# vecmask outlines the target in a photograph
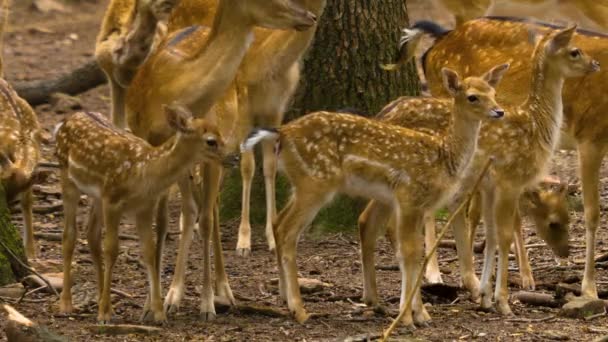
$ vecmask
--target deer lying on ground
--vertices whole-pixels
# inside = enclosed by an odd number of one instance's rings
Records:
[[[130,130],[154,145],[160,144],[173,135],[173,131],[162,119],[162,113],[158,110],[163,103],[178,101],[188,107],[196,117],[208,116],[216,120],[221,133],[225,137],[228,151],[237,147],[236,139],[241,139],[243,127],[248,127],[246,119],[238,118],[236,107],[238,90],[233,82],[243,58],[252,41],[254,25],[269,28],[305,30],[316,24],[316,16],[289,0],[220,0],[217,8],[215,18],[211,29],[195,26],[169,35],[140,68],[127,92],[127,117]],[[219,233],[219,223],[213,219],[218,196],[222,170],[220,166],[213,164],[202,165],[204,190],[200,213],[194,199],[193,192],[198,191],[189,177],[184,177],[179,183],[182,199],[182,215],[180,221],[182,232],[174,279],[182,282],[177,286],[173,284],[165,300],[166,310],[176,309],[183,295],[183,281],[185,272],[187,252],[191,243],[193,228],[197,214],[203,242],[203,290],[201,294],[201,312],[205,320],[215,318],[214,290],[211,286],[211,278],[209,242],[213,228],[216,266],[216,293],[235,302],[224,271]],[[167,201],[165,196],[159,204],[159,221],[167,222]]]
[[[103,20],[101,29],[98,35],[95,50],[95,57],[100,67],[105,73],[110,85],[111,99],[111,116],[114,124],[125,129],[125,92],[137,70],[152,50],[158,22],[166,19],[178,0],[111,0]]]
[[[71,265],[77,231],[76,218],[78,204],[81,193],[91,196],[94,203],[89,218],[87,239],[98,280],[98,322],[109,323],[112,312],[110,294],[113,267],[118,255],[118,230],[122,216],[127,213],[135,215],[135,224],[142,248],[144,263],[147,269],[150,289],[142,320],[147,321],[162,322],[167,320],[162,306],[160,277],[152,226],[153,217],[160,195],[179,179],[184,177],[197,162],[206,161],[219,164],[224,156],[224,144],[215,126],[203,119],[193,119],[188,111],[180,106],[173,105],[164,108],[167,122],[178,133],[159,147],[153,147],[143,140],[119,128],[114,127],[102,114],[89,112],[73,114],[57,131],[57,147],[56,154],[60,162],[65,224],[62,243],[64,264],[64,286],[61,294],[60,307],[61,312],[72,312],[71,286],[72,282]],[[102,264],[101,227],[102,221],[105,226],[103,265]],[[159,231],[157,235],[164,235],[167,231]],[[157,230],[167,228],[158,224]]]
[[[484,16],[514,16],[521,17],[528,16],[543,19],[550,19],[567,18],[578,23],[582,26],[591,29],[608,30],[608,5],[604,2],[596,0],[578,0],[574,1],[570,0],[435,0],[438,2],[450,12],[454,15],[457,27],[468,21]]]
[[[480,137],[480,152],[473,162],[471,170],[479,170],[484,159],[490,156],[496,157],[496,161],[491,168],[490,176],[482,186],[482,201],[484,224],[486,228],[486,242],[485,259],[481,285],[482,307],[488,309],[492,306],[490,278],[494,267],[497,240],[499,245],[499,259],[495,294],[498,311],[503,314],[512,314],[508,301],[507,275],[509,249],[513,238],[514,220],[517,214],[516,203],[523,189],[536,183],[544,176],[555,146],[559,139],[559,133],[562,122],[562,88],[565,78],[586,76],[599,70],[599,63],[570,43],[575,31],[574,27],[563,30],[548,31],[533,49],[531,62],[525,62],[521,59],[508,58],[520,72],[524,63],[531,65],[529,84],[530,88],[523,87],[521,82],[514,86],[527,89],[523,92],[526,97],[518,106],[509,103],[509,114],[503,122],[489,124]],[[511,39],[512,36],[501,31],[495,35],[493,30],[486,30],[490,21],[479,20],[463,25],[465,31],[449,34],[467,36],[467,43],[458,47],[458,53],[441,51],[441,65],[457,64],[464,58],[470,63],[487,59],[496,60],[495,51],[481,47],[482,42]],[[474,297],[477,293],[476,279],[470,258],[461,256],[462,268],[467,268],[462,277]],[[416,36],[424,33],[421,29],[407,30],[404,41],[417,40]],[[464,217],[456,222],[454,229],[465,231]],[[433,94],[443,94],[436,91],[435,76],[430,74],[427,78],[433,85]],[[476,50],[461,54],[467,44],[477,46]],[[596,77],[579,78],[578,82],[599,81]],[[466,239],[466,233],[455,233],[456,239]],[[513,50],[521,57],[528,49]],[[436,118],[450,120],[446,112]],[[461,67],[467,75],[472,66]],[[501,86],[498,91],[507,91],[507,87]],[[459,248],[459,255],[468,249]],[[460,247],[469,244],[461,240]],[[484,63],[473,64],[477,68]],[[504,27],[512,30],[511,24]]]
[[[35,258],[36,252],[34,241],[32,207],[33,198],[31,186],[37,181],[36,167],[40,157],[41,129],[36,114],[26,101],[22,99],[4,79],[0,78],[0,181],[9,202],[19,197],[24,219],[24,230],[23,237],[26,255],[29,260]],[[7,24],[9,9],[8,0],[3,0],[0,16],[0,77],[3,77],[3,60],[1,51],[3,47],[3,34]]]
[[[475,150],[480,122],[502,117],[505,112],[496,105],[494,88],[509,65],[499,65],[480,78],[472,77],[462,80],[450,69],[443,69],[444,84],[454,98],[453,112],[454,120],[449,134],[442,138],[354,115],[323,112],[306,115],[276,130],[257,130],[241,145],[244,150],[251,149],[258,141],[269,140],[275,142],[280,162],[292,186],[293,196],[278,215],[274,232],[278,260],[281,297],[287,301],[290,310],[298,322],[305,322],[309,316],[304,309],[297,280],[296,245],[302,231],[314,218],[317,212],[339,192],[374,199],[389,211],[395,210],[398,242],[398,257],[402,272],[401,307],[405,301],[406,295],[415,290],[413,286],[422,255],[419,241],[424,213],[440,205],[452,193]],[[413,312],[407,312],[403,320],[407,325],[422,324],[431,319],[423,306],[418,288],[412,304]],[[380,212],[371,215],[376,218],[386,217]]]
[[[554,32],[558,30],[555,26],[541,23],[524,23],[516,20],[487,18],[472,21],[451,32],[442,29],[435,25],[427,25],[438,39],[422,59],[431,91],[434,96],[441,96],[446,93],[439,87],[441,81],[437,70],[446,65],[468,75],[472,66],[489,68],[496,59],[513,60],[513,70],[506,77],[499,87],[499,103],[519,103],[528,97],[528,89],[521,84],[530,84],[532,65],[528,59],[520,57],[532,53],[532,48],[527,42],[530,29],[546,32]],[[604,114],[608,108],[608,100],[604,95],[608,90],[604,81],[607,76],[605,69],[598,73],[580,78],[565,81],[563,92],[563,103],[564,119],[560,148],[577,149],[579,156],[579,164],[582,186],[586,231],[586,259],[584,275],[582,283],[582,294],[587,297],[597,298],[597,291],[595,281],[595,235],[599,222],[599,171],[603,157],[608,149],[608,122]],[[582,48],[602,64],[608,64],[608,57],[605,52],[608,47],[608,36],[578,29],[578,34],[574,36],[573,44]],[[420,27],[414,37],[429,31]],[[568,140],[574,140],[574,147],[567,144]],[[412,39],[406,44],[415,43],[418,39]],[[403,51],[413,49],[409,47]]]

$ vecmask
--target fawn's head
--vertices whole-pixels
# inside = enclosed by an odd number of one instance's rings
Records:
[[[546,63],[550,64],[553,70],[558,70],[566,77],[580,77],[600,70],[600,63],[592,58],[580,49],[572,44],[572,39],[576,30],[576,24],[574,26],[561,30],[548,33],[541,39],[536,48],[535,54],[544,53],[544,58],[546,58]]]
[[[179,105],[173,104],[164,107],[168,123],[178,134],[178,139],[184,139],[189,148],[191,148],[193,153],[197,153],[195,158],[202,160],[222,162],[224,158],[225,149],[224,144],[218,129],[215,125],[204,119],[200,118],[192,118],[191,112],[187,109]]]
[[[453,70],[446,68],[442,68],[443,80],[444,86],[454,99],[454,105],[459,108],[459,112],[469,116],[471,119],[484,120],[501,118],[504,114],[504,110],[498,105],[495,99],[495,88],[498,84],[509,67],[509,64],[502,64],[493,68],[484,75],[480,77],[471,77],[461,80],[458,74]]]
[[[547,189],[537,188],[530,190],[525,193],[525,198],[527,201],[529,212],[536,226],[537,233],[550,247],[557,256],[566,258],[569,254],[569,223],[570,219],[569,215],[567,197],[567,184],[558,184],[557,189]]]
[[[295,29],[299,31],[305,30],[313,26],[317,20],[316,16],[291,0],[241,0],[241,10],[248,14],[255,25],[273,29]]]

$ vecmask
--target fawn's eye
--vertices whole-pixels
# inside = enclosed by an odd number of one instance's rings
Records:
[[[207,145],[210,147],[217,147],[217,141],[213,138],[208,138],[206,141]]]
[[[469,95],[467,98],[467,99],[470,103],[474,103],[478,101],[479,100],[477,96],[473,95]]]
[[[571,49],[570,56],[573,58],[579,58],[581,55],[581,53],[579,49],[573,49],[572,51]]]

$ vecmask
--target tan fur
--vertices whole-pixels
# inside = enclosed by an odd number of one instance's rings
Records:
[[[599,64],[569,43],[575,31],[571,28],[566,30],[549,32],[536,44],[531,63],[522,60],[523,51],[518,51],[519,59],[510,59],[519,70],[524,63],[531,65],[531,77],[528,81],[530,88],[522,87],[522,83],[499,86],[499,91],[506,91],[508,87],[526,89],[525,97],[522,104],[509,106],[509,114],[502,123],[490,123],[480,136],[480,153],[473,163],[472,170],[479,170],[485,157],[490,156],[496,157],[496,161],[491,169],[491,176],[482,188],[484,220],[487,244],[481,292],[483,308],[491,307],[491,287],[490,278],[494,264],[494,256],[497,240],[499,244],[499,264],[495,296],[499,311],[504,314],[512,314],[508,302],[507,273],[508,253],[513,235],[517,199],[524,188],[537,182],[545,173],[548,162],[559,139],[559,131],[562,121],[562,86],[565,78],[586,75],[598,69]],[[479,20],[462,26],[469,38],[479,35],[483,40],[470,39],[466,42],[474,47],[475,53],[468,56],[466,49],[461,46],[458,51],[467,55],[456,58],[456,62],[464,58],[471,64],[477,59],[482,60],[499,58],[492,49],[482,50],[478,42],[500,39],[510,40],[512,36],[502,31],[495,36],[492,31],[483,30],[485,24],[493,22],[489,20]],[[463,276],[469,279],[475,278],[470,259],[463,267],[468,269]],[[477,290],[472,280],[467,286],[475,296]],[[464,221],[460,220],[454,229],[464,230]],[[478,31],[467,29],[471,24],[477,25]],[[449,64],[453,60],[448,58],[440,64]],[[464,66],[466,75],[473,66]],[[458,237],[466,239],[466,234],[458,232]],[[475,69],[484,63],[476,63]],[[464,34],[458,29],[455,34]],[[437,87],[433,85],[434,94]],[[577,44],[575,38],[572,44]]]
[[[500,103],[518,103],[526,98],[529,89],[521,85],[530,83],[531,63],[523,57],[533,51],[527,42],[530,28],[542,32],[555,31],[545,26],[510,21],[479,19],[466,24],[437,41],[428,53],[425,61],[426,77],[432,92],[436,97],[444,94],[439,76],[439,69],[445,66],[451,67],[467,75],[472,67],[488,67],[498,59],[513,61],[513,70],[507,76],[498,89]],[[568,80],[564,83],[563,96],[564,122],[562,128],[562,142],[571,139],[575,142],[574,147],[562,143],[561,148],[577,148],[579,155],[579,165],[583,188],[583,201],[585,210],[586,240],[586,263],[582,287],[583,295],[590,297],[598,297],[595,282],[595,233],[599,224],[599,169],[603,158],[608,148],[608,122],[604,114],[608,107],[608,100],[604,95],[607,91],[603,80],[608,76],[605,69],[597,73],[585,77]],[[582,48],[602,64],[608,64],[608,57],[605,52],[608,47],[608,37],[590,32],[579,32],[573,39],[573,44]]]
[[[163,322],[166,318],[162,305],[159,266],[159,258],[153,235],[152,220],[160,195],[185,174],[196,162],[205,161],[218,163],[223,159],[225,147],[216,127],[201,119],[193,119],[188,111],[180,107],[166,107],[168,123],[179,133],[159,147],[153,147],[143,140],[114,126],[100,113],[77,113],[70,117],[58,131],[56,155],[60,163],[65,223],[62,243],[64,264],[64,288],[61,295],[60,308],[62,312],[72,312],[71,286],[72,282],[71,265],[76,235],[76,213],[81,192],[90,196],[94,202],[88,225],[88,241],[98,280],[98,321],[108,323],[112,313],[110,298],[112,269],[118,255],[118,229],[123,214],[133,214],[143,253],[144,262],[147,268],[150,288],[149,298],[142,317],[146,321]],[[101,225],[103,221],[105,227],[103,267],[101,247]],[[157,225],[157,237],[163,236],[166,232],[166,225]]]
[[[233,83],[235,76],[240,79],[241,73],[237,71],[252,41],[253,26],[289,29],[304,29],[314,25],[315,16],[288,0],[250,0],[246,2],[235,0],[221,0],[217,9],[212,27],[194,27],[171,33],[140,68],[127,93],[127,116],[129,126],[135,134],[156,145],[168,139],[173,133],[163,120],[158,108],[164,103],[177,100],[189,107],[196,116],[206,116],[215,121],[226,140],[229,149],[234,149],[245,128],[250,126],[246,119],[240,118],[236,105],[247,93],[237,84]],[[201,309],[204,319],[212,319],[215,315],[211,278],[209,241],[214,224],[213,219],[222,171],[220,167],[213,165],[202,165],[204,189],[200,213],[194,201],[194,193],[198,191],[188,178],[180,182],[183,203],[181,220],[182,232],[174,280],[165,300],[165,308],[170,311],[177,309],[183,294],[183,280],[188,252],[196,216],[200,215],[199,224],[204,243],[203,290],[201,297]],[[223,265],[216,265],[216,293],[234,302]],[[216,256],[222,252],[216,250]]]
[[[31,186],[36,180],[35,169],[40,157],[41,129],[36,114],[26,101],[20,98],[10,85],[5,80],[0,78],[0,181],[4,189],[9,202],[16,198],[20,197],[25,229],[23,235],[26,255],[29,260],[36,257],[33,228],[32,204],[33,198]],[[2,0],[2,12],[0,16],[0,50],[3,47],[3,34],[8,20],[9,0]],[[0,75],[3,75],[3,64],[2,52],[0,51]]]
[[[152,49],[157,30],[157,23],[165,18],[179,0],[111,0],[104,17],[100,31],[98,35],[95,50],[95,57],[100,67],[106,75],[110,84],[112,103],[111,117],[115,125],[125,128],[125,90],[131,81],[139,66],[146,58]]]
[[[293,196],[278,216],[274,233],[277,245],[281,295],[298,321],[303,322],[309,317],[303,307],[297,282],[296,257],[296,243],[301,232],[313,219],[318,211],[339,192],[373,199],[397,213],[399,248],[398,256],[402,267],[402,307],[407,293],[413,291],[413,282],[421,255],[418,241],[424,212],[435,207],[450,196],[475,149],[480,121],[503,115],[494,100],[494,90],[488,82],[495,84],[508,66],[504,65],[493,69],[484,79],[472,77],[461,81],[456,73],[444,70],[446,85],[454,95],[453,115],[455,119],[448,135],[443,138],[433,136],[353,115],[323,112],[306,115],[280,128],[277,133],[261,133],[268,140],[277,140],[280,163],[293,188]],[[406,324],[423,323],[429,319],[417,291],[413,305],[414,316],[409,311],[404,318]],[[242,146],[249,150],[258,138],[258,133],[251,136]],[[473,104],[467,102],[467,96],[477,96],[480,100]]]

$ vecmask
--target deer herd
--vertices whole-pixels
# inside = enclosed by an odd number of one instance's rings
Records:
[[[98,36],[95,56],[111,87],[111,119],[97,112],[78,112],[55,127],[56,157],[59,163],[64,213],[63,241],[64,285],[59,304],[61,312],[72,313],[72,261],[77,232],[77,210],[81,193],[92,199],[87,224],[87,240],[98,282],[98,322],[109,323],[112,313],[110,294],[112,271],[118,255],[120,222],[124,215],[133,215],[148,276],[149,292],[141,320],[161,324],[181,306],[189,251],[197,225],[201,236],[203,261],[200,311],[204,321],[215,318],[214,294],[236,304],[224,266],[217,202],[225,164],[239,154],[243,184],[242,209],[236,253],[244,258],[251,255],[250,194],[255,165],[253,147],[261,144],[266,198],[266,236],[269,249],[276,253],[279,276],[279,293],[298,323],[307,320],[298,282],[296,250],[299,237],[320,210],[340,192],[370,200],[359,219],[365,305],[378,305],[374,257],[376,239],[385,231],[396,253],[401,271],[401,307],[407,296],[415,290],[411,309],[403,318],[409,327],[430,321],[415,282],[424,252],[420,240],[429,247],[435,240],[434,212],[443,206],[452,212],[470,190],[489,157],[494,160],[467,212],[456,215],[453,227],[462,283],[485,310],[495,305],[500,314],[511,315],[507,283],[509,252],[514,241],[523,288],[534,289],[535,285],[522,234],[521,216],[530,216],[539,235],[559,258],[569,256],[567,186],[547,180],[548,167],[556,148],[578,149],[586,228],[586,261],[581,295],[597,299],[594,254],[599,217],[599,168],[608,147],[608,120],[602,116],[608,107],[600,64],[607,63],[608,35],[513,17],[473,18],[501,1],[441,1],[456,14],[456,29],[450,30],[424,20],[402,31],[399,64],[411,60],[423,35],[436,39],[420,60],[432,96],[401,97],[388,104],[375,118],[323,111],[311,113],[283,125],[283,115],[299,82],[302,58],[314,38],[317,21],[326,5],[324,0],[111,0]],[[32,212],[32,185],[38,181],[36,167],[40,158],[41,129],[34,111],[4,80],[0,79],[0,180],[9,200],[20,199],[25,223],[24,241],[27,258],[35,258]],[[181,194],[180,235],[174,277],[163,302],[161,280],[163,250],[168,227],[168,189],[176,183]],[[472,242],[480,217],[484,223],[486,244],[481,280],[475,274]],[[275,180],[278,164],[292,186],[292,197],[280,212],[276,213]],[[443,281],[435,256],[425,272],[428,282]],[[9,0],[3,0],[0,28],[6,27]],[[585,17],[605,29],[605,19],[596,12]],[[588,13],[592,1],[579,1],[580,12]],[[514,4],[552,2],[513,0]],[[492,278],[496,274],[496,286],[492,294]],[[212,275],[212,247],[215,266]]]

